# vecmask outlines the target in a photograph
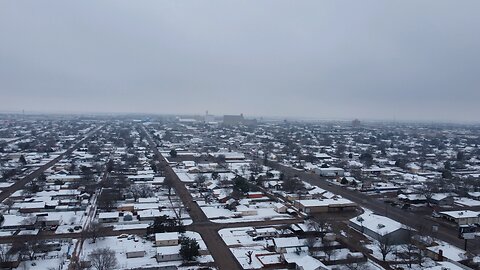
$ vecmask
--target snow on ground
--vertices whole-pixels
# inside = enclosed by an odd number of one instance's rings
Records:
[[[263,267],[261,263],[255,255],[260,254],[273,254],[265,250],[266,241],[253,241],[253,238],[246,233],[254,229],[251,227],[241,227],[237,228],[223,229],[219,231],[219,234],[235,256],[244,269],[259,269]],[[252,264],[249,264],[249,260],[247,254],[245,254],[249,251],[253,251],[252,260]]]
[[[108,237],[98,238],[94,244],[89,240],[85,240],[81,256],[83,260],[88,259],[88,255],[95,249],[100,248],[109,248],[115,251],[119,266],[118,269],[126,269],[151,266],[152,267],[158,267],[172,265],[180,266],[183,262],[179,261],[157,262],[156,257],[156,247],[151,241],[147,241],[135,235],[135,239],[131,239],[125,238],[119,239],[116,237]],[[201,237],[198,233],[187,231],[184,235],[190,238],[198,239],[197,240],[201,249],[206,249],[206,246]],[[144,250],[146,254],[144,257],[136,258],[126,258],[126,252],[136,250],[137,251]],[[209,255],[204,256],[198,256],[197,261],[204,263],[213,262],[213,258]],[[184,268],[187,269],[196,269],[192,266]],[[182,267],[178,268],[182,270]]]
[[[95,243],[92,243],[91,240],[85,240],[83,247],[81,257],[84,260],[88,260],[88,256],[94,249],[101,248],[109,248],[115,251],[118,262],[119,269],[125,269],[138,267],[145,266],[159,266],[155,258],[156,250],[152,242],[143,240],[136,236],[137,243],[132,239],[126,239],[128,238],[119,239],[116,237],[110,237],[98,238]],[[147,254],[145,256],[140,258],[134,258],[126,259],[126,252],[132,250],[144,250]]]
[[[349,270],[353,269],[370,270],[383,270],[384,268],[370,260],[368,260],[368,261],[364,263],[360,263],[351,265],[335,265],[336,268],[334,269],[341,270]]]
[[[443,256],[448,259],[452,261],[461,261],[465,259],[466,257],[466,252],[463,250],[445,242],[441,241],[435,241],[439,243],[440,244],[436,246],[428,247],[427,249],[433,252],[438,253],[441,249],[443,252]]]
[[[28,260],[21,263],[17,269],[40,270],[45,270],[50,268],[55,269],[67,269],[68,265],[67,253],[72,251],[74,247],[74,242],[64,241],[66,242],[62,242],[60,251],[51,251],[51,252],[35,254],[35,259],[32,261]]]

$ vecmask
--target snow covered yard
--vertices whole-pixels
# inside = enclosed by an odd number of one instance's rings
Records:
[[[34,260],[28,260],[21,262],[17,269],[37,270],[58,269],[67,269],[69,261],[67,255],[72,252],[75,245],[76,240],[72,241],[58,241],[59,246],[59,250],[56,250],[43,253],[35,253]]]
[[[82,260],[88,260],[88,256],[94,249],[103,248],[110,248],[115,252],[118,263],[118,269],[130,269],[140,267],[157,267],[173,265],[178,266],[180,270],[184,267],[179,267],[184,263],[181,260],[157,262],[156,256],[157,248],[153,242],[145,240],[137,236],[133,236],[126,238],[110,237],[98,238],[94,244],[89,240],[85,240],[81,256]],[[184,233],[184,236],[195,239],[199,242],[200,249],[207,250],[206,246],[201,237],[198,233],[189,231]],[[143,257],[133,258],[127,258],[127,253],[134,251],[145,251],[145,255]],[[209,255],[205,255],[197,257],[197,261],[201,263],[208,263],[213,262],[213,258]],[[192,269],[196,268],[191,266],[184,269]]]
[[[262,263],[258,260],[256,255],[263,254],[275,254],[270,252],[265,249],[266,241],[254,241],[252,237],[246,233],[255,229],[252,227],[240,227],[242,228],[225,229],[218,231],[221,237],[230,249],[236,258],[244,269],[259,269],[263,267]],[[252,261],[249,265],[249,259],[247,255],[249,251],[253,252],[252,256]]]

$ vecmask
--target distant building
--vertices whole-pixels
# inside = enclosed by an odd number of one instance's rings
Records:
[[[252,120],[244,118],[243,114],[239,114],[241,115],[224,115],[223,118],[223,124],[226,125],[234,125],[243,124],[250,125],[255,124],[257,123],[256,119],[252,119]]]
[[[243,114],[239,114],[241,115],[224,115],[223,118],[223,123],[226,125],[231,125],[242,124],[245,120],[243,116]]]
[[[352,126],[355,127],[360,127],[361,125],[361,121],[358,119],[354,119],[352,122]]]
[[[340,168],[331,167],[327,168],[323,168],[319,167],[321,168],[315,168],[315,173],[321,176],[326,177],[340,177],[344,176],[344,169]]]

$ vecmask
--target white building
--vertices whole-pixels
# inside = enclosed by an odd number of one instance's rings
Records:
[[[384,216],[377,215],[370,212],[368,212],[354,218],[350,219],[349,226],[377,240],[388,240],[392,244],[401,244],[405,243],[409,240],[410,234],[409,230],[402,224],[396,221]]]
[[[344,169],[340,168],[332,167],[328,167],[330,168],[317,168],[314,170],[316,174],[317,174],[324,177],[339,177],[344,176]]]
[[[480,223],[480,212],[468,210],[462,210],[460,211],[448,211],[440,212],[440,213],[443,217],[447,219],[455,222],[459,225],[469,225],[473,224]]]
[[[155,236],[155,243],[157,247],[170,246],[175,246],[179,244],[179,234],[176,232],[170,232],[166,233],[156,233]]]

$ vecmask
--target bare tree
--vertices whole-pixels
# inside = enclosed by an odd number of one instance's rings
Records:
[[[417,254],[422,251],[420,250],[410,241],[409,242],[403,245],[402,246],[402,250],[404,251],[401,255],[402,260],[406,263],[407,263],[408,267],[411,268],[414,261],[418,261],[418,257]]]
[[[318,233],[321,238],[322,243],[325,235],[330,226],[330,224],[328,220],[324,218],[320,217],[315,221],[311,220],[308,220],[307,224],[307,228],[310,230],[315,232]]]
[[[10,252],[10,248],[11,247],[6,244],[1,244],[0,247],[0,264],[10,261],[12,258],[12,256]]]
[[[338,251],[333,247],[335,241],[325,239],[323,242],[323,250],[327,257],[328,261],[331,261],[331,257],[335,255],[334,254]]]
[[[382,256],[383,261],[387,261],[386,260],[387,255],[394,251],[395,247],[392,243],[392,242],[389,235],[382,235],[379,233],[377,234],[381,235],[377,242],[377,246]]]
[[[314,236],[308,236],[306,239],[306,244],[309,249],[310,256],[311,255],[313,255],[313,251],[316,245],[318,239]]]
[[[11,198],[7,198],[3,203],[6,207],[8,215],[9,213],[10,215],[10,211],[14,203],[14,202]]]
[[[249,164],[249,168],[252,173],[256,175],[263,172],[263,166],[255,162]]]
[[[93,268],[97,270],[112,270],[116,268],[118,264],[116,257],[115,252],[109,248],[100,248],[93,250],[91,254],[87,255],[90,261]]]
[[[247,253],[246,251],[246,256],[247,256],[249,260],[248,264],[251,264],[252,263],[252,259],[253,251],[248,251]]]
[[[85,237],[90,238],[91,238],[94,244],[99,235],[102,228],[101,224],[95,221],[94,221],[90,223],[84,231],[84,233]]]
[[[31,260],[33,260],[35,257],[35,249],[38,245],[37,241],[32,241],[16,240],[13,244],[12,248],[15,252],[19,252],[21,255],[25,255]]]
[[[207,180],[207,177],[203,174],[199,174],[195,177],[195,181],[199,187],[201,185]]]
[[[149,185],[143,184],[134,184],[136,185],[132,185],[129,189],[129,191],[132,195],[135,200],[136,200],[139,198],[146,198],[150,197],[154,195],[154,193],[152,189]]]
[[[433,184],[425,184],[421,187],[420,191],[421,195],[423,195],[426,199],[427,205],[430,206],[432,198],[435,192],[435,188],[431,185]]]
[[[165,177],[164,182],[165,187],[168,188],[168,197],[172,196],[171,195],[171,191],[173,187],[172,179],[169,177]]]
[[[283,189],[288,192],[299,192],[299,191],[304,189],[304,183],[299,179],[295,177],[291,178],[288,178],[283,181]]]

